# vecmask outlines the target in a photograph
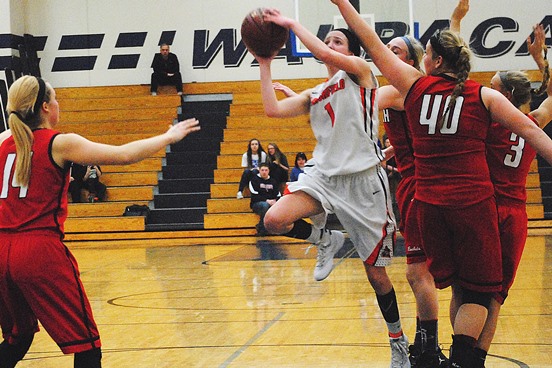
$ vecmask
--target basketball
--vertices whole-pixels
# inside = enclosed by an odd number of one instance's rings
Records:
[[[275,55],[286,43],[290,32],[285,28],[271,22],[265,22],[263,19],[263,14],[264,8],[257,8],[249,13],[244,19],[241,26],[241,33],[242,39],[249,50],[261,57],[269,57]]]

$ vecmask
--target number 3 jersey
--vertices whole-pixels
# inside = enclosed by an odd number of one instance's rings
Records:
[[[526,203],[526,181],[532,162],[536,156],[536,152],[531,146],[527,144],[523,138],[508,130],[498,123],[493,122],[487,138],[487,161],[490,169],[491,179],[494,184],[497,200],[504,198],[519,201],[521,205]],[[537,126],[538,124],[532,115],[526,114]]]
[[[32,147],[31,173],[28,187],[20,187],[14,178],[16,154],[15,143],[12,137],[7,138],[0,147],[0,170],[3,174],[0,193],[0,231],[22,231],[45,230],[52,231],[63,236],[63,225],[67,216],[67,193],[69,182],[69,168],[62,169],[54,162],[51,152],[51,146],[54,138],[59,132],[48,129],[39,129],[34,131],[34,141]]]
[[[456,101],[455,108],[447,113],[441,127],[439,119],[444,115],[451,94],[456,84],[456,79],[443,75],[437,76],[424,76],[414,83],[405,100],[405,107],[412,136],[415,161],[416,192],[415,198],[426,203],[456,207],[463,207],[475,204],[493,196],[494,192],[485,155],[486,150],[485,141],[491,122],[490,115],[481,98],[481,85],[471,80],[467,80],[463,91]]]
[[[353,81],[345,71],[338,71],[331,79],[315,87],[311,93],[310,121],[312,129],[317,141],[313,156],[317,169],[326,176],[344,175],[361,172],[379,164],[383,156],[378,145],[379,121],[376,100],[376,89],[363,88]]]

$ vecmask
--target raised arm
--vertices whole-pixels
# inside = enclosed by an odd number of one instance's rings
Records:
[[[363,59],[355,56],[343,54],[334,50],[329,47],[315,35],[305,28],[304,26],[294,19],[283,16],[277,9],[267,9],[264,14],[264,19],[271,22],[278,24],[293,31],[309,51],[319,60],[328,65],[337,69],[346,71],[347,73],[355,75],[360,79],[366,78],[371,81],[371,71],[370,64]]]
[[[295,95],[278,100],[273,86],[273,82],[271,74],[271,66],[272,58],[262,58],[253,54],[259,63],[261,87],[261,93],[264,110],[266,115],[270,117],[281,118],[291,117],[308,114],[310,106],[310,90],[307,90]]]
[[[149,138],[135,141],[119,146],[110,145],[93,142],[77,134],[60,134],[54,140],[52,151],[52,155],[54,159],[60,166],[64,166],[68,162],[75,162],[84,165],[129,164],[137,162],[151,156],[169,144],[177,143],[187,135],[200,129],[199,122],[195,119],[188,119],[171,126],[165,133]]]
[[[422,76],[421,72],[417,70],[413,67],[405,63],[395,56],[392,51],[388,49],[386,45],[382,43],[375,30],[362,19],[357,11],[348,0],[331,0],[338,8],[348,25],[359,38],[363,47],[370,56],[372,60],[390,84],[396,87],[403,97],[405,97],[413,83]]]
[[[546,53],[547,51],[545,43],[545,35],[544,28],[542,24],[538,24],[533,27],[534,40],[531,40],[531,35],[527,38],[526,42],[528,49],[528,51],[533,58],[541,72],[544,72],[548,66],[545,59],[543,51]]]
[[[548,81],[546,93],[547,93],[547,98],[540,104],[538,108],[529,113],[538,121],[540,127],[542,128],[548,124],[552,119],[552,79],[549,77]]]
[[[459,0],[458,4],[453,11],[450,21],[450,30],[460,34],[461,22],[469,10],[469,0]]]

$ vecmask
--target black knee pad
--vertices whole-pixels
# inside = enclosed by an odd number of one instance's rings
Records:
[[[102,354],[100,348],[96,348],[82,352],[74,354],[74,368],[101,368],[101,362]]]
[[[463,288],[462,291],[462,304],[475,304],[480,305],[488,309],[490,305],[492,297],[492,293],[488,293],[478,292],[470,290]]]
[[[0,345],[0,368],[13,368],[19,361],[23,359],[30,347],[34,338],[34,334],[27,336],[18,338],[18,344],[8,344],[7,341],[3,341]]]

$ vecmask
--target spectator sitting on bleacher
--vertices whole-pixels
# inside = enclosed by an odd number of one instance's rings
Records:
[[[243,199],[243,191],[248,184],[252,176],[256,175],[258,172],[258,168],[260,164],[266,162],[267,156],[259,140],[254,138],[249,141],[247,151],[243,154],[242,159],[241,165],[244,169],[240,180],[239,187],[237,194],[237,199]]]
[[[300,174],[304,173],[304,168],[307,161],[307,157],[305,153],[303,152],[298,152],[296,155],[295,161],[295,165],[292,169],[290,176],[290,181],[297,181]]]
[[[268,154],[267,157],[267,161],[269,164],[270,171],[270,175],[273,179],[277,181],[279,191],[282,193],[289,178],[289,164],[286,156],[279,148],[275,143],[269,143],[267,147]]]
[[[264,217],[269,208],[276,202],[280,194],[278,189],[278,185],[277,181],[270,177],[269,163],[261,163],[259,167],[259,171],[257,175],[252,176],[249,183],[249,187],[251,194],[251,201],[250,206],[254,213],[258,214],[260,217],[259,223],[256,225],[257,235],[263,236],[268,234],[264,226]]]
[[[160,44],[160,52],[155,54],[151,67],[153,68],[153,72],[151,76],[151,85],[150,89],[153,96],[157,95],[157,90],[159,85],[175,85],[178,95],[182,95],[183,88],[182,83],[182,78],[178,59],[176,55],[170,52],[170,47],[167,43]]]
[[[69,187],[73,203],[81,203],[81,190],[85,189],[89,192],[88,197],[89,202],[105,201],[107,186],[99,181],[102,174],[100,166],[98,165],[85,166],[74,163],[71,166],[71,181]]]

